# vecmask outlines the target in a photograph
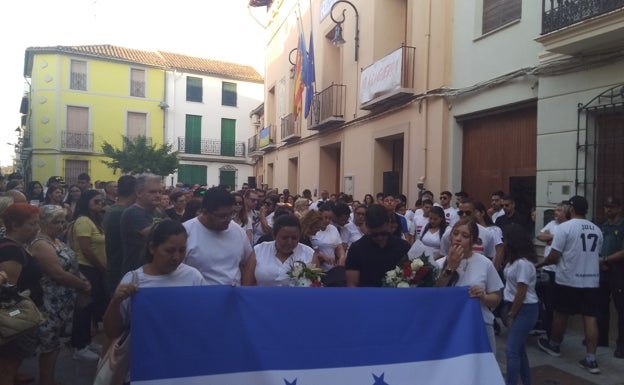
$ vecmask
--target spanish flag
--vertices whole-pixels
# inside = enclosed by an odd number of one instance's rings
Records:
[[[299,42],[297,52],[297,56],[295,68],[294,87],[294,99],[293,112],[294,120],[296,120],[302,111],[302,105],[304,85],[304,68],[307,55],[306,54],[305,43],[302,31],[299,36]]]

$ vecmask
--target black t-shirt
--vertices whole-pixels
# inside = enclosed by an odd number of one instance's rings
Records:
[[[17,282],[18,291],[30,290],[30,297],[36,305],[42,306],[43,293],[40,285],[40,281],[42,274],[42,270],[39,262],[26,251],[23,246],[11,239],[3,237],[0,241],[0,262],[14,261],[23,266]]]
[[[378,287],[382,286],[384,277],[387,271],[394,269],[402,258],[406,255],[410,248],[409,243],[401,238],[390,236],[384,249],[377,245],[368,235],[365,235],[357,241],[352,243],[348,251],[346,262],[346,270],[356,270],[360,273],[358,286],[363,287]]]

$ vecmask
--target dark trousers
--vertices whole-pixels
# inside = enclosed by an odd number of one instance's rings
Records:
[[[76,308],[74,312],[71,342],[72,346],[78,349],[82,349],[91,343],[91,329],[92,323],[101,321],[108,302],[108,295],[106,287],[105,275],[97,269],[93,267],[84,265],[79,265],[80,271],[87,279],[91,285],[91,290],[92,302],[81,308]]]
[[[624,349],[624,268],[621,266],[615,266],[606,271],[601,272],[600,291],[600,313],[597,318],[599,335],[598,346],[609,346],[610,303],[611,299],[613,299],[614,306],[617,312],[617,326],[618,336],[616,341],[618,349]]]
[[[539,299],[540,304],[539,311],[539,317],[537,323],[537,329],[545,330],[549,339],[550,339],[553,316],[553,288],[555,284],[555,272],[544,270],[541,272],[547,274],[548,280],[539,281],[536,285],[536,293]]]

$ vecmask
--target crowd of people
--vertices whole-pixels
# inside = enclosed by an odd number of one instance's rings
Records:
[[[51,177],[47,183],[10,181],[1,191],[0,279],[30,292],[31,297],[46,317],[45,325],[0,347],[0,385],[10,385],[19,380],[20,361],[39,353],[39,384],[54,384],[56,360],[63,343],[74,347],[73,359],[97,361],[104,347],[91,341],[102,322],[105,334],[111,341],[129,328],[129,299],[140,287],[214,285],[280,286],[293,284],[289,272],[299,263],[321,268],[323,286],[382,287],[385,274],[396,267],[406,255],[412,259],[425,255],[439,270],[436,286],[466,286],[468,296],[479,301],[484,325],[492,350],[496,351],[495,336],[500,329],[499,318],[507,328],[507,384],[530,384],[530,371],[526,350],[527,335],[539,328],[546,333],[537,343],[548,354],[559,356],[568,316],[579,314],[583,316],[587,355],[578,363],[592,374],[601,372],[595,358],[596,346],[608,346],[610,297],[618,312],[618,334],[614,357],[624,358],[624,224],[621,200],[610,196],[604,207],[607,222],[601,228],[585,219],[589,207],[586,199],[578,195],[556,207],[555,219],[538,232],[537,239],[548,245],[539,264],[533,238],[534,220],[516,210],[514,197],[495,190],[489,207],[461,192],[442,191],[436,201],[431,191],[422,191],[416,204],[409,207],[405,195],[366,194],[360,202],[343,193],[332,194],[323,189],[316,200],[308,188],[300,194],[252,188],[244,184],[240,191],[231,191],[227,185],[208,188],[181,185],[165,189],[160,176],[146,174],[121,176],[117,181],[91,183],[89,175],[79,175],[78,183],[67,186],[60,177]]]

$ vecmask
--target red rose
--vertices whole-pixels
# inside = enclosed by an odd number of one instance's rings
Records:
[[[427,267],[421,267],[416,273],[414,278],[416,281],[420,281],[423,278],[428,274],[429,270]]]

